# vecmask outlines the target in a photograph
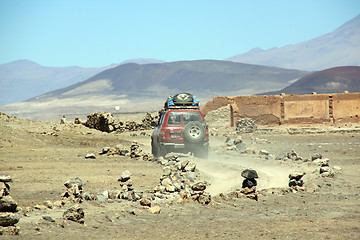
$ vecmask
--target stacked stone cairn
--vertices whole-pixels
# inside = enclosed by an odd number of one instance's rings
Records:
[[[229,192],[228,196],[238,198],[247,198],[258,201],[258,193],[256,190],[257,183],[256,178],[258,178],[258,175],[256,171],[251,169],[246,169],[242,171],[241,176],[245,178],[242,184],[242,188],[234,191]],[[223,199],[227,199],[226,195],[222,194],[218,195]]]
[[[327,158],[317,158],[313,160],[313,163],[317,164],[319,167],[319,173],[320,173],[322,177],[333,177],[335,176],[335,172],[334,169],[331,168],[329,164],[329,159]],[[337,168],[339,168],[338,166]]]
[[[121,190],[114,190],[110,191],[108,197],[111,199],[122,199],[130,201],[137,201],[141,199],[140,195],[134,191],[133,182],[131,178],[132,175],[130,171],[126,170],[124,172],[123,171],[118,179],[120,183]]]
[[[236,123],[236,130],[237,134],[247,133],[251,133],[257,130],[257,126],[254,121],[250,118],[245,118],[238,120]]]
[[[304,184],[302,178],[305,174],[305,172],[301,172],[297,171],[298,172],[294,172],[290,174],[289,175],[289,184],[288,182],[289,187],[296,191],[301,190]]]
[[[86,192],[83,192],[83,183],[81,179],[77,177],[74,178],[72,178],[64,183],[64,185],[66,188],[66,190],[61,196],[63,203],[68,202],[78,203],[82,203],[84,199],[85,200],[92,200],[95,198]]]
[[[179,202],[183,202],[191,199],[205,205],[211,203],[211,195],[205,192],[207,183],[199,180],[199,173],[196,169],[196,165],[188,160],[180,161],[179,156],[173,155],[166,159],[162,158],[162,157],[158,159],[159,163],[166,166],[163,169],[163,174],[160,179],[160,183],[154,189],[154,197],[161,199],[170,199],[180,195]]]
[[[82,124],[87,127],[96,129],[105,132],[115,132],[113,131],[120,132],[131,131],[146,130],[153,129],[157,124],[157,116],[155,117],[152,116],[151,113],[147,113],[141,123],[137,123],[134,121],[130,121],[122,122],[117,118],[113,117],[111,113],[107,112],[96,112],[98,113],[93,113],[87,116],[86,122],[81,121],[79,118],[76,118],[74,122],[76,124]]]
[[[15,214],[17,211],[17,204],[12,198],[10,195],[10,187],[9,182],[13,181],[12,180],[11,176],[5,175],[0,175],[0,236],[3,235],[18,235],[19,233],[20,228],[15,225],[19,222],[20,218],[17,214]]]
[[[142,156],[143,156],[143,152],[142,149],[139,144],[135,141],[131,144],[130,149],[130,157],[133,158],[138,158]]]

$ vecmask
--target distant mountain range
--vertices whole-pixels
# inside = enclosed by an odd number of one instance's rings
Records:
[[[287,86],[292,82],[308,74],[309,72],[246,64],[223,61],[211,60],[199,60],[195,61],[184,61],[154,64],[146,64],[142,65],[134,63],[123,64],[99,73],[85,81],[38,96],[36,99],[57,98],[61,99],[71,97],[82,98],[80,97],[91,94],[110,95],[131,95],[131,93],[147,93],[147,95],[163,95],[163,97],[181,91],[188,91],[202,95],[208,95],[215,96],[221,94],[233,94],[237,95],[246,94],[252,94],[262,92],[267,89],[275,90]]]
[[[310,71],[317,71],[339,66],[360,66],[360,15],[355,18],[347,22],[332,32],[310,40],[303,42],[278,48],[274,48],[267,50],[263,50],[259,48],[253,49],[246,53],[234,56],[227,59],[226,60],[230,61],[278,67],[290,69],[298,69]]]
[[[40,114],[72,112],[71,113],[100,111],[112,109],[116,106],[121,106],[121,111],[140,111],[155,110],[159,108],[167,96],[180,92],[190,92],[198,96],[203,103],[215,96],[249,95],[262,93],[269,94],[278,94],[282,92],[290,94],[323,93],[334,93],[346,91],[353,92],[360,91],[359,83],[360,75],[359,71],[360,59],[360,15],[340,27],[333,32],[305,42],[269,50],[253,49],[247,53],[230,58],[226,61],[216,60],[206,60],[167,62],[155,59],[135,59],[124,61],[119,65],[115,64],[99,68],[63,67],[45,67],[27,60],[22,60],[0,65],[0,111],[25,117],[31,112]],[[295,69],[324,70],[313,72]]]
[[[34,62],[27,60],[20,60],[0,65],[0,105],[26,100],[32,97],[60,88],[67,86],[76,82],[82,81],[112,66],[97,68],[83,68],[74,66],[70,67],[50,67],[42,66]]]
[[[350,92],[360,92],[360,66],[347,66],[343,67],[337,67],[328,69],[310,74],[300,79],[282,90],[264,93],[264,94],[269,95],[277,95],[281,93],[292,94],[310,94],[314,92],[319,93],[339,93],[347,91]]]

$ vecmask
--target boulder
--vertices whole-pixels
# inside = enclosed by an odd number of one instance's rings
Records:
[[[6,196],[10,194],[10,185],[6,182],[0,182],[0,197],[2,196]]]
[[[63,217],[64,219],[76,222],[83,224],[84,224],[84,215],[85,215],[83,210],[79,205],[75,205],[73,206],[64,212]]]
[[[17,203],[13,200],[11,196],[4,196],[0,198],[0,212],[16,212],[17,207]]]
[[[8,175],[0,175],[0,182],[11,182],[12,181],[12,177]]]
[[[18,226],[13,226],[1,227],[0,225],[0,236],[9,235],[18,235],[20,231],[20,227]]]
[[[241,176],[248,179],[253,179],[258,178],[258,175],[256,171],[251,169],[246,169],[242,171]]]
[[[119,181],[124,182],[128,181],[131,177],[131,175],[132,175],[130,171],[126,170],[120,175],[120,176],[118,180]]]
[[[64,183],[65,187],[69,188],[73,188],[75,185],[80,189],[82,189],[83,183],[81,179],[77,177],[73,178],[72,178]]]
[[[20,219],[19,216],[13,213],[7,212],[0,212],[0,226],[6,227],[7,226],[12,226],[18,223]]]
[[[289,178],[290,180],[295,179],[297,181],[299,181],[305,174],[305,172],[300,172],[296,171],[298,172],[294,172],[290,174],[289,173]]]
[[[206,184],[202,182],[198,182],[198,183],[193,184],[191,187],[192,190],[197,191],[204,191],[206,188]]]

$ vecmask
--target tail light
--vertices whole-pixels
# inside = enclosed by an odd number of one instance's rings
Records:
[[[208,126],[206,126],[205,129],[205,134],[204,138],[207,139],[209,139],[209,135]]]
[[[164,129],[163,128],[160,132],[160,138],[163,140],[167,139],[166,138],[166,134]]]

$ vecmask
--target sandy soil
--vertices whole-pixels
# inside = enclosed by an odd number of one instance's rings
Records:
[[[31,121],[0,115],[0,174],[12,175],[11,196],[19,204],[21,219],[17,225],[22,229],[17,239],[226,239],[360,239],[360,128],[296,128],[282,127],[263,129],[256,132],[241,135],[246,146],[252,149],[255,153],[242,153],[224,150],[225,137],[221,134],[211,137],[209,160],[199,159],[189,156],[188,159],[196,163],[202,177],[210,184],[207,189],[213,196],[210,205],[204,205],[191,201],[180,203],[176,200],[156,201],[161,208],[161,214],[153,214],[136,202],[122,200],[101,202],[97,201],[86,201],[81,204],[85,212],[85,224],[68,221],[64,222],[62,214],[69,206],[36,209],[32,208],[48,200],[54,202],[60,200],[60,195],[65,191],[64,182],[75,176],[83,179],[85,191],[97,194],[105,190],[119,189],[118,177],[126,169],[131,171],[135,191],[148,193],[159,183],[163,166],[157,163],[140,160],[133,160],[126,156],[115,156],[97,155],[105,147],[114,147],[120,144],[128,148],[133,140],[139,141],[145,153],[150,151],[150,137],[125,133],[119,135],[104,133],[80,125],[51,123],[43,121]],[[226,193],[240,186],[243,180],[239,173],[246,168],[253,168],[259,173],[258,184],[259,200],[228,198],[219,198],[218,193]],[[302,161],[285,161],[275,159],[294,149],[304,160],[316,153],[321,153],[325,158],[329,158],[331,167],[338,166],[334,179],[321,177],[315,164]],[[305,191],[289,192],[287,186],[289,173],[299,170],[304,171]],[[96,153],[96,159],[84,159],[87,153]],[[267,157],[259,154],[260,149],[268,151],[271,155]],[[45,221],[42,216],[51,216],[56,222]],[[9,236],[1,236],[2,240],[16,238]]]

